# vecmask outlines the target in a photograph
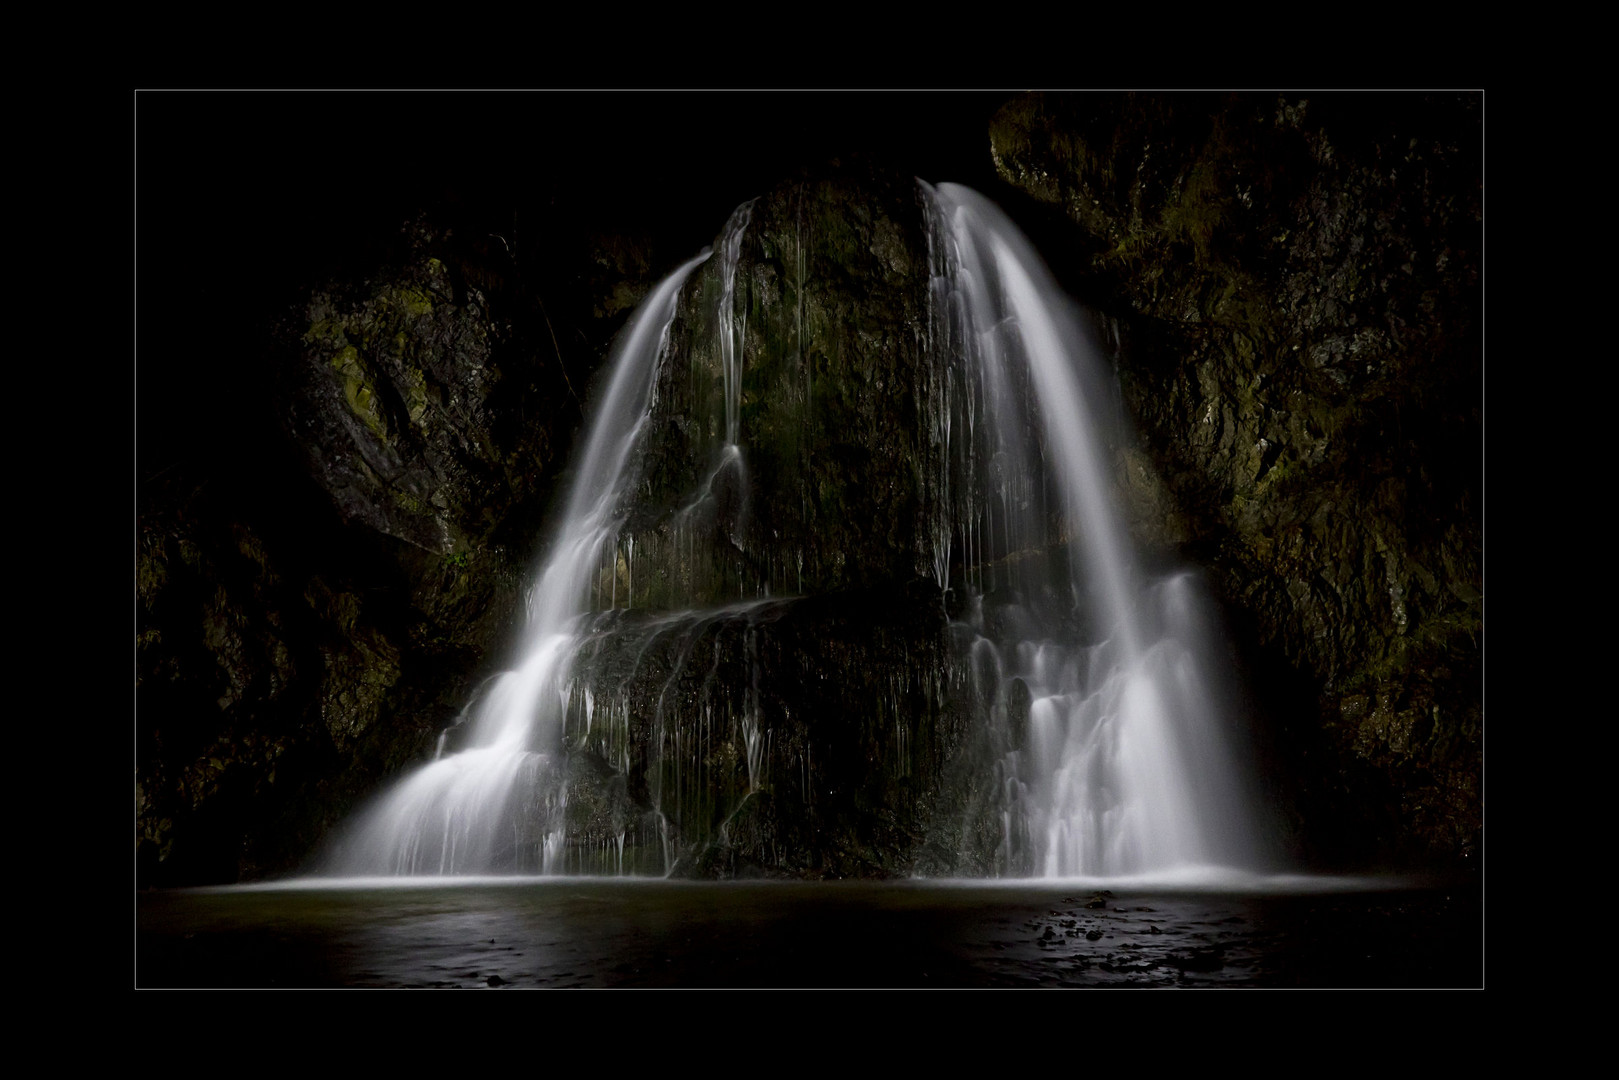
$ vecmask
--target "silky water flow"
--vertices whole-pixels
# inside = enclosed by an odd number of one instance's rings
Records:
[[[1006,877],[1099,877],[1186,873],[1255,866],[1260,846],[1209,660],[1209,616],[1190,572],[1145,577],[1114,504],[1103,425],[1116,385],[1073,307],[1024,236],[993,203],[960,185],[921,186],[930,247],[932,393],[924,394],[939,470],[931,539],[938,586],[964,599],[952,628],[985,724],[1002,725],[1009,749],[988,761],[1001,832],[992,872]],[[528,620],[516,667],[491,681],[465,714],[458,752],[440,754],[383,793],[340,834],[327,870],[345,876],[568,872],[567,783],[561,764],[563,720],[592,609],[621,606],[619,596],[592,596],[605,558],[618,559],[634,466],[682,286],[708,252],[680,267],[651,293],[621,335],[555,539],[528,596]],[[702,491],[729,483],[745,493],[747,478],[736,418],[743,354],[731,309],[739,247],[751,204],[743,205],[722,233],[722,366],[726,398],[725,443]],[[769,733],[753,714],[743,725],[751,789]],[[702,621],[735,612],[734,608],[669,616]],[[596,869],[623,870],[622,835],[617,859],[595,862]]]
[[[440,756],[399,782],[357,820],[340,841],[331,868],[343,875],[437,875],[556,871],[562,866],[567,792],[559,774],[557,758],[570,669],[581,640],[578,623],[588,609],[603,550],[613,545],[620,523],[632,452],[646,422],[651,389],[682,285],[691,271],[708,257],[706,253],[683,264],[644,301],[619,339],[606,392],[594,420],[554,544],[527,596],[528,616],[518,667],[499,676],[470,708],[472,729],[465,750]]]
[[[1104,427],[1113,417],[1116,379],[1081,324],[1077,310],[1020,231],[993,202],[960,185],[942,184],[930,193],[935,351],[945,353],[940,368],[959,380],[960,392],[941,412],[952,493],[950,521],[936,531],[936,546],[959,542],[969,549],[966,617],[958,627],[986,708],[1011,731],[1012,749],[994,764],[1003,831],[995,871],[1008,876],[1075,877],[1199,873],[1256,866],[1260,858],[1255,820],[1234,754],[1221,681],[1212,677],[1210,613],[1189,571],[1152,579],[1144,576],[1115,504]],[[946,572],[954,562],[945,551],[934,559]]]

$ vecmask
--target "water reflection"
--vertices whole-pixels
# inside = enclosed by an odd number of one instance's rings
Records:
[[[137,986],[561,988],[559,987],[1482,986],[1481,907],[1477,886],[1464,881],[1422,883],[1297,877],[1272,882],[1281,892],[1217,891],[1061,883],[1036,887],[978,883],[696,883],[586,879],[510,880],[434,887],[412,882],[382,888],[346,882],[144,893],[138,901]]]

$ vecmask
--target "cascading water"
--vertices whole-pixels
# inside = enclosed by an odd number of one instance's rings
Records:
[[[439,758],[400,782],[357,821],[341,842],[333,865],[338,873],[420,875],[557,870],[561,865],[567,792],[556,767],[570,670],[581,641],[579,622],[586,609],[603,553],[612,550],[619,530],[632,453],[646,421],[651,388],[682,284],[707,253],[684,264],[653,291],[625,330],[610,365],[611,381],[592,425],[557,538],[528,597],[528,623],[517,669],[501,675],[473,711],[469,746],[457,753]]]
[[[946,183],[931,193],[936,345],[961,367],[960,435],[953,451],[954,498],[948,505],[961,534],[972,597],[966,635],[982,697],[1007,725],[1011,749],[996,766],[1003,830],[996,870],[1014,876],[1110,876],[1254,864],[1253,827],[1226,743],[1225,725],[1200,657],[1208,647],[1192,579],[1183,573],[1155,583],[1143,579],[1111,498],[1097,411],[1111,381],[1062,292],[1026,240],[999,208],[966,188]],[[1042,579],[1038,551],[1048,532],[1048,500],[1060,511],[1058,540],[1068,557]]]
[[[688,262],[650,294],[621,337],[557,535],[528,597],[529,617],[516,668],[491,681],[446,751],[383,794],[342,836],[330,869],[348,875],[723,872],[741,853],[755,869],[802,873],[913,872],[923,846],[933,873],[1102,877],[1253,864],[1252,830],[1203,661],[1208,642],[1192,577],[1144,578],[1113,505],[1097,403],[1110,400],[1112,381],[1029,243],[989,201],[957,185],[921,186],[931,307],[915,303],[917,386],[885,385],[902,353],[805,348],[821,307],[804,238],[802,191],[763,206],[766,224],[750,256],[742,251],[756,203],[740,206],[718,238],[715,263]],[[889,568],[934,580],[920,592],[907,582],[876,606],[847,584],[846,552],[783,520],[825,522],[876,476],[884,454],[911,465],[881,472],[884,493],[908,476],[917,498],[870,503],[916,513],[866,532]],[[889,430],[834,423],[875,392],[908,404]],[[991,806],[958,781],[952,755],[976,755],[968,765],[993,778]],[[805,591],[805,550],[813,537],[818,597],[781,597],[785,581]],[[888,259],[908,293],[922,284],[911,263]],[[833,257],[848,258],[847,233],[828,229]],[[940,593],[961,615],[947,626]]]

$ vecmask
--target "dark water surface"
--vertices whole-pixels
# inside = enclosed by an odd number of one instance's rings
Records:
[[[143,893],[137,897],[136,982],[137,987],[643,987],[1015,988],[1029,987],[1483,987],[1482,893],[1475,880],[1397,888],[1390,882],[1296,881],[1284,892],[1205,892],[1068,884],[894,883],[698,883],[601,879],[485,879],[477,883],[293,885]]]

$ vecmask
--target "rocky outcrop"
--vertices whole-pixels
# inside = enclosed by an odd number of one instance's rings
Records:
[[[288,371],[284,421],[293,444],[303,450],[309,471],[332,498],[343,517],[436,554],[464,553],[483,545],[511,506],[531,495],[554,455],[545,418],[556,407],[539,396],[540,363],[513,352],[511,322],[491,311],[488,295],[431,251],[437,238],[422,226],[404,263],[362,282],[340,282],[312,293],[298,328],[298,358]],[[530,412],[534,423],[520,422]]]
[[[137,864],[144,883],[171,884],[259,877],[294,869],[382,778],[423,757],[501,656],[519,619],[532,539],[580,411],[535,291],[524,287],[498,236],[471,245],[419,218],[379,257],[305,289],[306,300],[277,327],[260,327],[274,391],[244,406],[286,441],[242,453],[192,453],[141,484],[137,562]],[[577,376],[584,382],[600,354],[576,347]]]
[[[950,832],[943,868],[959,866],[957,837],[972,791],[950,768],[974,734],[937,589],[921,582],[908,591],[882,590],[735,605],[706,612],[609,612],[596,617],[569,705],[565,743],[575,779],[568,796],[570,868],[705,877],[779,876],[825,878],[889,876],[920,871],[936,833]]]
[[[300,857],[331,823],[338,788],[369,771],[346,768],[374,751],[379,719],[400,703],[402,649],[378,622],[376,606],[334,565],[315,569],[281,530],[254,520],[231,489],[232,481],[177,470],[145,493],[137,549],[137,863],[141,880],[156,883],[232,880],[277,869]]]
[[[1482,105],[1477,95],[1185,95],[1032,95],[1010,102],[991,123],[991,148],[1001,177],[1071,223],[1044,239],[1070,257],[1069,271],[1115,321],[1125,402],[1139,427],[1151,470],[1121,459],[1120,474],[1135,493],[1137,535],[1205,563],[1260,655],[1253,661],[1275,717],[1276,773],[1293,777],[1296,818],[1328,835],[1333,821],[1358,854],[1470,854],[1479,840],[1482,673]]]
[[[581,658],[566,725],[570,866],[699,876],[868,877],[960,868],[962,822],[980,807],[960,750],[977,736],[932,560],[930,520],[939,498],[926,481],[941,471],[920,397],[929,379],[928,251],[921,195],[913,180],[854,163],[781,185],[738,210],[683,289],[633,468],[639,479],[618,544],[599,572],[592,600],[603,609]]]
[[[658,379],[641,464],[642,486],[626,533],[636,542],[637,593],[653,604],[705,604],[754,595],[827,593],[852,588],[898,585],[931,574],[923,478],[932,474],[919,390],[927,382],[927,250],[919,195],[912,180],[852,167],[780,187],[739,212],[735,271],[726,281],[725,260],[717,253],[690,280],[670,336],[670,355]],[[738,458],[727,458],[727,442],[743,447]]]

